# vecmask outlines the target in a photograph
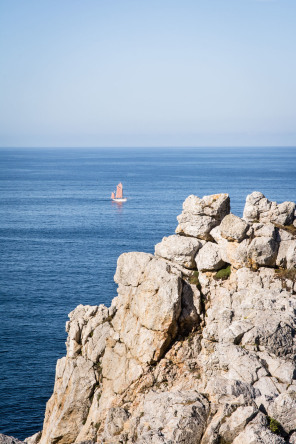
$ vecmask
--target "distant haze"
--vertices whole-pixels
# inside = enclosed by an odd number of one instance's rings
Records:
[[[134,146],[296,146],[296,0],[25,0],[0,0],[0,147]]]

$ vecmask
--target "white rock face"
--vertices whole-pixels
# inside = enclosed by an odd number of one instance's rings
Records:
[[[288,269],[292,268],[296,268],[296,240],[292,241],[291,240],[290,244],[287,249],[286,258],[286,265]]]
[[[0,433],[0,444],[23,444],[23,442],[13,437],[5,435]]]
[[[261,236],[263,237],[258,237],[254,238],[248,247],[247,254],[247,259],[249,260],[251,265],[268,266],[275,266],[278,249],[278,244],[273,238],[269,237],[265,237]]]
[[[247,196],[246,202],[244,210],[243,217],[247,222],[252,222],[259,221],[265,223],[271,222],[276,223],[282,225],[286,225],[293,224],[294,218],[295,207],[295,203],[291,202],[286,202],[279,204],[275,202],[270,202],[262,193],[258,192],[254,192]]]
[[[47,404],[45,416],[49,419],[45,423],[40,443],[55,442],[58,440],[63,443],[73,442],[80,431],[87,417],[91,403],[90,399],[95,388],[96,384],[96,375],[93,367],[93,363],[80,356],[75,359],[62,358],[57,362],[55,386],[54,393]]]
[[[35,444],[39,443],[39,442],[41,438],[42,432],[40,431],[36,433],[30,437],[26,438],[24,442],[27,444]]]
[[[167,392],[157,393],[151,392],[145,396],[143,401],[137,411],[141,410],[138,427],[137,428],[139,438],[138,443],[166,443],[171,442],[176,443],[185,442],[188,444],[194,444],[200,440],[205,428],[209,411],[209,404],[206,398],[195,391],[180,391],[175,392]]]
[[[219,194],[217,195],[205,196],[201,199],[193,195],[190,196],[184,201],[182,214],[177,217],[179,224],[176,230],[176,233],[181,233],[201,239],[206,240],[211,240],[210,231],[221,222],[221,220],[230,212],[230,200],[228,194]]]
[[[197,239],[193,237],[189,237],[174,235],[168,237],[164,237],[162,241],[155,246],[155,255],[169,260],[189,269],[195,268],[195,256],[198,250],[202,247],[202,243]]]
[[[171,273],[171,268],[166,262],[141,253],[129,253],[119,256],[115,280],[119,285],[118,291],[119,295],[115,303],[116,313],[112,321],[112,326],[115,332],[114,341],[107,344],[102,362],[104,377],[113,383],[113,389],[115,393],[121,393],[136,379],[142,374],[144,365],[159,359],[177,332],[177,321],[181,313],[181,302],[182,286],[180,278],[181,272]],[[134,270],[137,277],[136,280],[132,273],[128,273],[127,270]]]
[[[296,429],[296,391],[291,391],[293,392],[279,394],[268,407],[268,414],[279,422],[286,432],[289,433]]]
[[[237,436],[233,442],[233,444],[283,444],[286,442],[284,438],[277,435],[271,432],[269,428],[267,420],[262,413],[258,413],[254,420],[250,422],[242,432]]]
[[[200,271],[217,270],[221,268],[225,263],[222,258],[220,250],[217,244],[211,242],[207,242],[199,251],[196,257],[196,265],[198,270]]]
[[[226,419],[226,420],[221,426],[219,432],[223,439],[228,442],[232,442],[237,435],[242,432],[246,425],[255,417],[257,413],[257,409],[252,406],[247,406],[245,407],[238,407],[230,417]]]
[[[249,226],[244,220],[233,214],[227,214],[229,215],[225,216],[221,223],[220,228],[221,236],[226,239],[230,241],[234,241],[241,242],[245,237],[248,230]]]
[[[262,194],[254,192],[248,197],[246,213],[252,225],[229,213],[229,199],[227,195],[207,196],[201,199],[191,195],[184,203],[179,228],[183,234],[166,237],[155,247],[155,256],[145,253],[125,253],[119,257],[115,277],[119,291],[110,308],[103,306],[78,306],[69,316],[67,345],[67,355],[57,362],[54,392],[47,405],[40,444],[104,443],[151,444],[209,444],[227,442],[238,444],[280,444],[296,442],[296,317],[296,282],[294,277],[296,240],[290,227],[279,228],[273,224],[273,220],[289,221],[292,204],[278,205],[268,201]],[[216,271],[226,263],[231,264],[231,275],[225,280],[217,281]],[[281,424],[279,434],[272,433],[269,416]],[[37,444],[41,436],[29,438],[28,443]],[[192,237],[192,231],[203,240]],[[276,265],[282,268],[279,275]]]

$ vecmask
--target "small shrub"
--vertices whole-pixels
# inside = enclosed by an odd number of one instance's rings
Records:
[[[292,235],[296,235],[296,228],[293,224],[291,225],[281,225],[276,223],[274,224],[277,228],[282,229],[292,234]]]
[[[276,276],[279,279],[283,282],[286,280],[291,280],[292,282],[296,282],[296,268],[292,268],[290,269],[279,269],[275,270]]]
[[[193,285],[196,285],[198,287],[200,286],[199,277],[199,273],[198,271],[194,271],[190,277],[189,278],[189,283]]]
[[[219,435],[218,438],[218,443],[221,444],[231,444],[231,443],[230,441],[226,441],[224,438]]]
[[[276,420],[274,418],[268,417],[270,431],[276,434],[280,434],[281,432],[281,427],[280,423]]]
[[[215,280],[224,280],[228,279],[231,273],[231,267],[229,264],[227,267],[223,268],[218,271],[217,272],[214,277]]]
[[[101,422],[97,422],[99,423],[95,423],[94,428],[95,426],[96,431],[97,430],[100,428]]]

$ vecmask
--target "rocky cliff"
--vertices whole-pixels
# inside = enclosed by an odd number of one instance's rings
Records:
[[[291,202],[279,204],[268,201],[260,192],[253,192],[247,199],[242,219],[230,213],[230,198],[225,193],[201,198],[192,195],[185,200],[175,234],[165,238],[155,246],[155,255],[136,252],[120,255],[114,280],[118,285],[118,296],[113,300],[110,308],[103,306],[78,306],[70,315],[66,327],[68,334],[66,356],[57,362],[54,392],[47,405],[42,435],[28,439],[28,443],[59,444],[90,442],[96,443],[183,444],[233,443],[238,444],[267,443],[296,443],[296,317],[296,231],[295,204]]]

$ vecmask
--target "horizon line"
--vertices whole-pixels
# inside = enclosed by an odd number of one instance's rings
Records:
[[[230,149],[235,148],[242,149],[246,148],[250,149],[267,148],[296,148],[296,145],[229,145],[214,145],[206,146],[208,145],[194,146],[177,145],[169,146],[171,145],[161,146],[127,146],[129,145],[119,146],[114,145],[110,146],[0,146],[0,150],[5,149],[209,149],[214,148]]]

